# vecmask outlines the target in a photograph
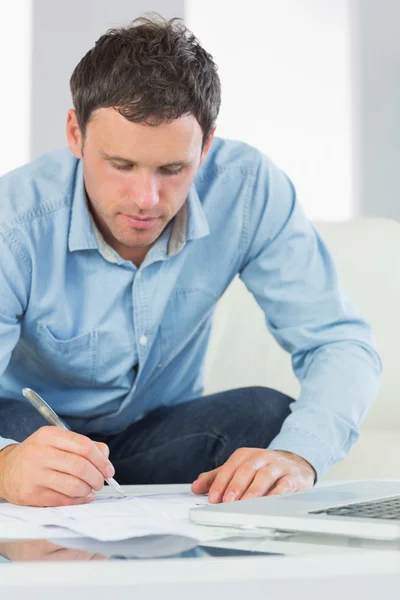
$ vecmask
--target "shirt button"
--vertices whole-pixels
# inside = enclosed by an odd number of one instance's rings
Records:
[[[141,271],[137,271],[136,276],[137,279],[140,279],[141,277],[142,272]]]
[[[143,335],[141,335],[139,339],[139,343],[143,346],[145,346],[146,345],[148,340],[147,341],[147,336]]]

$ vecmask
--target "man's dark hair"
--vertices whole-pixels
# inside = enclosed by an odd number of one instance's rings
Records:
[[[178,18],[166,20],[158,15],[137,18],[127,27],[110,29],[98,39],[94,46],[81,60],[74,70],[70,80],[70,86],[78,123],[84,137],[92,112],[101,107],[113,107],[129,121],[157,125],[168,122],[187,114],[194,114],[203,132],[203,144],[208,137],[215,123],[220,108],[220,83],[216,67],[211,55],[204,50],[197,39]]]

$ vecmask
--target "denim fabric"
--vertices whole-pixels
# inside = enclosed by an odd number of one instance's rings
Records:
[[[179,404],[175,406],[156,409],[115,436],[105,436],[101,434],[90,434],[93,440],[106,442],[110,449],[110,458],[116,470],[115,478],[121,484],[141,484],[186,483],[194,481],[201,472],[211,470],[223,464],[236,449],[242,447],[267,447],[278,434],[284,420],[290,413],[289,406],[293,399],[275,390],[261,387],[251,387],[222,392]],[[45,423],[40,415],[26,402],[17,403],[12,414],[6,412],[10,404],[0,400],[0,434],[21,441]]]

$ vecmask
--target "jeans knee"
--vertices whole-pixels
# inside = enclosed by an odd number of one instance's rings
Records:
[[[221,453],[225,455],[226,460],[235,449],[242,447],[257,447],[266,448],[279,432],[285,419],[290,413],[290,405],[294,400],[285,394],[272,389],[260,386],[239,389],[224,397],[229,401],[214,431],[222,436],[226,441],[219,453],[219,462],[221,462]]]
[[[290,406],[294,399],[280,391],[266,387],[258,386],[252,389],[255,391],[253,396],[255,403],[255,405],[259,410],[261,414],[268,414],[269,418],[273,417],[280,418],[278,417],[286,418],[291,412]]]

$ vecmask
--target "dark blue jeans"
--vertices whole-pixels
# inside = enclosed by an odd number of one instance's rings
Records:
[[[121,433],[111,436],[105,436],[100,433],[89,436],[94,440],[106,442],[110,449],[110,459],[116,470],[115,479],[122,484],[188,483],[194,481],[201,472],[211,470],[223,464],[235,450],[241,447],[253,447],[266,448],[280,430],[283,422],[290,413],[289,405],[294,400],[283,393],[264,387],[250,387],[227,391],[207,396],[173,406],[160,408],[149,413],[141,420],[130,425]],[[0,435],[21,441],[40,427],[46,424],[40,415],[27,403],[21,401],[18,413],[14,402],[0,399]]]

